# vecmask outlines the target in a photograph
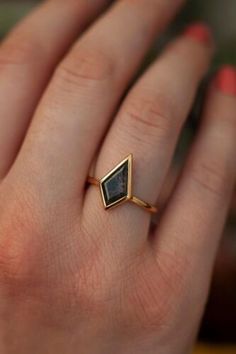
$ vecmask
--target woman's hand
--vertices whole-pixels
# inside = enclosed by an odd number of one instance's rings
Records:
[[[193,25],[171,43],[157,60],[130,89],[124,100],[120,103],[153,40],[169,22],[182,1],[173,0],[118,0],[78,38],[84,28],[109,2],[104,0],[51,0],[44,3],[11,33],[1,46],[0,53],[0,243],[0,353],[5,354],[126,354],[185,354],[191,350],[207,296],[214,259],[227,212],[235,179],[236,119],[236,74],[232,68],[222,69],[210,87],[201,126],[189,155],[181,178],[159,220],[158,227],[150,232],[151,214],[129,202],[111,210],[104,210],[98,188],[93,186],[86,188],[88,173],[100,179],[131,152],[134,156],[133,192],[148,202],[155,204],[164,182],[180,132],[194,99],[198,85],[206,72],[213,52],[212,40],[207,28],[202,25]]]

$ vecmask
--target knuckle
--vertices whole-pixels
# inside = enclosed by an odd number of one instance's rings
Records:
[[[124,107],[121,116],[122,122],[127,130],[132,132],[133,137],[139,140],[142,139],[150,141],[150,137],[154,136],[156,140],[158,138],[161,140],[166,139],[171,133],[173,129],[173,125],[171,119],[172,114],[172,110],[170,105],[165,98],[161,97],[147,97],[140,95],[134,95],[134,97],[130,97],[129,101],[127,103]]]
[[[82,267],[79,269],[77,281],[75,281],[75,287],[76,291],[73,295],[73,299],[80,307],[81,311],[93,313],[95,315],[100,314],[105,311],[106,305],[106,292],[104,286],[104,281],[99,274],[97,270],[94,269],[93,265],[90,264],[89,266]]]
[[[27,191],[22,190],[17,192],[13,191],[14,199],[7,203],[3,200],[1,200],[4,210],[0,210],[0,232],[1,236],[0,245],[0,287],[6,290],[11,298],[17,301],[34,300],[36,298],[38,303],[42,310],[50,306],[50,312],[58,315],[46,319],[51,324],[56,326],[61,322],[60,314],[66,315],[70,316],[72,312],[75,314],[75,309],[79,309],[81,313],[91,313],[101,315],[105,308],[106,297],[108,293],[105,276],[102,281],[100,274],[105,272],[101,267],[102,263],[97,255],[98,251],[95,249],[93,254],[83,262],[73,262],[73,273],[69,267],[66,271],[66,276],[61,282],[61,272],[65,272],[66,266],[62,269],[55,266],[65,257],[64,250],[61,249],[61,245],[55,244],[55,239],[60,231],[64,234],[63,219],[61,224],[56,227],[52,226],[51,218],[44,215],[34,196],[29,195]],[[70,254],[70,245],[65,253]],[[65,263],[70,265],[70,260],[65,259]],[[72,233],[75,228],[66,231]],[[9,195],[4,198],[9,200]],[[56,217],[53,214],[54,222]]]
[[[100,243],[100,241],[95,241],[93,245],[89,249],[88,253],[78,268],[77,276],[75,282],[76,283],[75,290],[76,288],[75,295],[80,306],[85,311],[91,311],[95,314],[100,312],[104,312],[107,306],[108,306],[108,302],[112,303],[112,297],[110,297],[110,292],[114,285],[114,280],[116,276],[116,271],[113,266],[107,267],[107,265],[103,259],[104,255],[103,251],[103,247]]]
[[[32,268],[31,267],[35,259],[35,250],[36,248],[34,243],[39,239],[40,223],[36,215],[36,205],[28,195],[27,198],[25,193],[20,193],[19,199],[15,193],[14,200],[4,203],[4,209],[1,213],[0,224],[1,235],[0,252],[0,267],[1,281],[6,282],[12,282],[29,277],[32,272]]]
[[[79,48],[74,48],[71,53],[60,65],[57,70],[57,76],[60,82],[60,79],[64,85],[64,83],[70,86],[82,86],[92,84],[92,85],[101,82],[108,80],[112,76],[114,69],[114,64],[112,59],[107,55],[98,50],[92,49],[86,49],[81,47]]]
[[[142,263],[141,267],[135,266],[136,271],[136,275],[131,283],[132,287],[131,292],[129,286],[126,286],[125,298],[128,299],[128,304],[125,302],[127,308],[126,313],[128,317],[127,322],[131,329],[144,331],[157,330],[161,333],[163,331],[172,331],[175,327],[174,319],[179,318],[178,310],[182,304],[182,300],[184,301],[190,297],[198,300],[199,307],[206,295],[204,290],[201,289],[201,278],[196,276],[193,282],[192,276],[195,265],[192,259],[188,245],[182,244],[184,250],[177,252],[174,248],[166,251],[158,256],[154,253],[148,253],[148,258]],[[188,284],[193,284],[190,292]],[[194,288],[194,281],[199,285]],[[191,310],[189,314],[191,317]]]
[[[208,162],[210,163],[200,162],[192,168],[190,173],[192,178],[197,184],[202,189],[206,192],[216,197],[221,198],[225,195],[226,190],[230,184],[229,183],[229,178],[227,170],[223,168],[215,161]]]
[[[23,66],[36,61],[39,57],[38,53],[43,51],[38,49],[39,44],[36,45],[34,41],[33,41],[25,35],[17,35],[13,38],[8,38],[2,45],[0,49],[0,67],[4,68],[10,66]],[[35,49],[37,46],[37,52]]]
[[[168,321],[171,316],[170,311],[171,307],[170,304],[169,297],[163,293],[163,284],[161,287],[157,287],[153,280],[146,273],[146,279],[139,279],[133,291],[128,306],[130,312],[131,310],[131,316],[129,312],[128,314],[131,327],[138,327],[142,330],[158,329],[160,332],[163,327],[168,326]]]
[[[149,257],[147,264],[143,264],[136,274],[136,275],[131,283],[132,291],[129,286],[126,287],[125,298],[126,317],[125,318],[130,328],[136,331],[139,330],[157,330],[162,331],[162,329],[169,327],[172,319],[175,305],[174,303],[175,295],[170,296],[173,292],[171,290],[172,286],[170,282],[169,275],[163,276],[160,273],[164,272],[156,261],[152,262],[152,257]],[[173,293],[177,293],[176,288]]]

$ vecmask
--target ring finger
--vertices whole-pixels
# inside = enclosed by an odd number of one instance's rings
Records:
[[[97,163],[96,174],[99,178],[103,176],[115,165],[131,152],[134,156],[134,193],[151,203],[155,203],[172,158],[176,144],[181,128],[190,109],[199,84],[208,67],[212,52],[212,41],[210,33],[206,25],[196,24],[187,28],[184,34],[168,47],[166,51],[140,80],[127,97],[108,134],[103,146]],[[128,224],[131,216],[135,216],[136,223],[134,233],[145,234],[150,220],[149,215],[140,209],[131,205],[121,207],[115,218],[119,224],[124,218],[124,213]],[[87,200],[88,206],[96,200],[99,204],[96,212],[101,205],[100,198],[95,196],[96,192],[92,187]]]

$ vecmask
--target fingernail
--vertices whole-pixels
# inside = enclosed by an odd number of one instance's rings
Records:
[[[201,23],[194,23],[188,26],[187,26],[183,34],[186,36],[190,37],[195,40],[206,45],[213,45],[213,38],[212,33],[210,29],[207,24]]]
[[[218,72],[215,78],[215,82],[214,82],[217,89],[226,94],[236,96],[236,68],[233,66],[228,65],[223,67],[218,71]]]

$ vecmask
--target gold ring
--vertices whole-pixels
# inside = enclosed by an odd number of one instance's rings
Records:
[[[154,206],[134,196],[132,192],[132,178],[133,160],[133,156],[134,155],[130,154],[116,166],[107,174],[100,180],[93,177],[88,177],[88,183],[96,186],[100,187],[100,190],[104,207],[106,209],[110,209],[129,201],[137,205],[142,208],[151,213],[156,213],[158,209]]]

